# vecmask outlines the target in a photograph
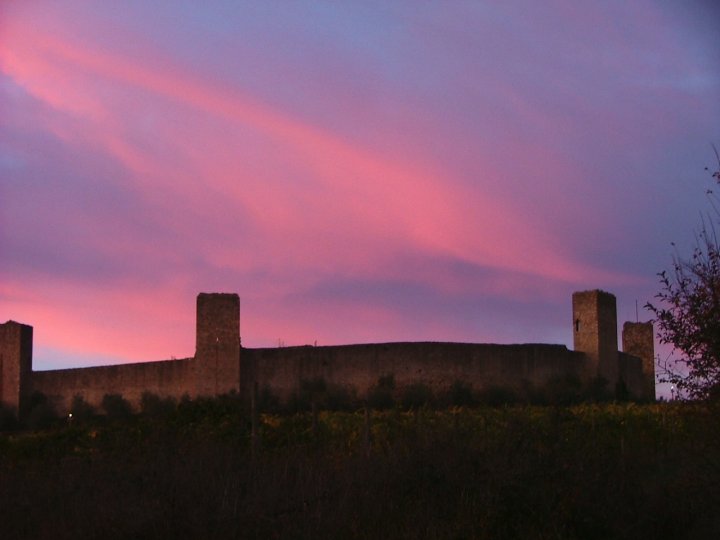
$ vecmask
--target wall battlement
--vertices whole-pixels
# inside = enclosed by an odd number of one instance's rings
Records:
[[[584,381],[602,377],[612,388],[621,382],[635,399],[654,399],[654,356],[652,323],[625,323],[623,330],[623,353],[617,350],[616,298],[608,292],[596,290],[573,293],[572,299],[574,352],[561,345],[535,344],[506,345],[432,342],[390,343],[316,347],[311,346],[255,349],[241,348],[239,325],[239,298],[238,294],[202,293],[197,296],[196,349],[194,357],[178,360],[36,372],[32,370],[32,327],[12,321],[0,325],[0,404],[21,413],[31,394],[38,391],[47,396],[59,414],[66,414],[75,395],[97,407],[105,394],[121,394],[137,407],[144,392],[150,392],[162,397],[213,396],[236,391],[247,399],[254,386],[266,388],[284,400],[296,395],[304,382],[321,379],[329,384],[348,387],[363,395],[383,376],[392,375],[399,388],[421,382],[436,391],[444,391],[459,380],[478,389],[501,386],[515,388],[525,384],[540,385],[569,374]]]

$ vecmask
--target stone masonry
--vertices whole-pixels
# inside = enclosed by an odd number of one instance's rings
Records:
[[[60,415],[69,411],[73,398],[77,395],[97,407],[105,394],[121,394],[137,408],[144,392],[174,398],[218,395],[235,392],[248,399],[253,387],[265,388],[285,400],[298,393],[304,382],[321,379],[331,384],[350,388],[361,396],[382,376],[392,375],[399,387],[421,382],[435,391],[446,391],[453,383],[462,382],[478,390],[494,386],[517,388],[529,384],[538,386],[569,375],[585,380],[602,378],[613,388],[621,382],[635,399],[654,399],[654,362],[652,323],[626,323],[623,329],[623,353],[617,349],[616,297],[604,291],[594,290],[573,293],[572,300],[574,352],[561,345],[531,344],[509,345],[434,342],[369,344],[319,347],[310,346],[256,349],[241,348],[239,327],[240,302],[238,294],[202,293],[197,296],[196,348],[194,357],[178,360],[46,371],[32,371],[32,327],[12,321],[0,325],[0,405],[21,413],[33,392],[40,392],[48,398]]]

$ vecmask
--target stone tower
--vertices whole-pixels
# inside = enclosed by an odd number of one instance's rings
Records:
[[[239,391],[240,375],[239,295],[235,294],[215,293],[200,293],[197,298],[196,341],[195,368],[196,392],[198,396],[213,396],[233,391]]]
[[[8,321],[4,324],[0,324],[0,405],[11,408],[17,414],[23,409],[30,392],[30,387],[32,367],[32,357],[33,327],[12,321]]]
[[[616,299],[614,295],[600,290],[593,290],[572,293],[574,350],[586,353],[590,361],[590,377],[598,376],[607,380],[610,388],[614,387],[618,380],[618,363]]]
[[[623,350],[624,352],[640,358],[642,361],[642,373],[644,381],[644,397],[648,399],[655,400],[656,396],[655,392],[654,333],[652,322],[624,322],[622,333]]]

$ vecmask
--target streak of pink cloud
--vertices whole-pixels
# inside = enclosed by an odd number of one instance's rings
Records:
[[[299,187],[286,195],[254,190],[249,197],[233,170],[210,170],[226,192],[245,201],[260,226],[275,232],[276,239],[290,235],[294,245],[301,245],[305,234],[321,235],[329,222],[340,223],[345,239],[362,244],[363,237],[380,237],[392,245],[410,241],[420,249],[455,257],[492,267],[516,270],[572,282],[582,275],[587,279],[620,280],[624,278],[578,264],[561,252],[550,237],[516,211],[511,203],[488,193],[480,194],[460,186],[448,187],[441,171],[420,170],[412,164],[382,159],[327,132],[272,109],[238,91],[194,80],[189,74],[158,59],[134,63],[110,53],[84,49],[69,42],[11,25],[1,50],[3,69],[39,98],[73,113],[87,115],[89,120],[96,123],[109,113],[78,94],[78,81],[65,81],[62,74],[48,68],[57,62],[75,67],[75,71],[132,86],[233,123],[249,126],[293,150],[320,183],[317,189],[331,192],[332,209],[305,196],[307,206],[297,207],[294,200],[303,198]],[[113,135],[104,136],[107,149],[138,173],[162,175],[162,166]],[[304,250],[290,247],[290,261],[302,262]],[[354,264],[361,264],[366,252],[359,258],[350,256]],[[484,173],[489,177],[499,174],[490,168]],[[296,227],[300,221],[306,229],[301,234]]]

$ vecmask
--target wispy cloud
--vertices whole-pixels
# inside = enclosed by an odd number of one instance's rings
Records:
[[[661,231],[668,231],[648,190],[662,184],[664,202],[692,207],[692,197],[670,183],[701,151],[709,136],[717,71],[693,52],[704,34],[694,36],[668,12],[654,6],[575,9],[570,5],[507,7],[468,6],[412,8],[399,3],[376,12],[359,6],[299,6],[274,16],[260,6],[237,13],[232,6],[178,7],[171,26],[162,6],[132,6],[126,14],[103,2],[92,8],[69,3],[66,11],[47,3],[11,7],[3,18],[0,41],[0,238],[3,311],[41,327],[51,326],[46,349],[107,352],[135,359],[144,345],[152,358],[166,350],[192,326],[192,297],[200,290],[224,289],[244,294],[246,344],[317,338],[326,341],[432,337],[464,340],[559,335],[565,297],[572,289],[596,286],[645,294],[652,283]],[[502,310],[502,301],[509,306],[504,317],[473,306]],[[559,310],[537,326],[538,311]],[[164,322],[163,308],[173,312],[177,327]],[[144,316],[154,322],[138,329]],[[108,324],[91,326],[100,317]]]

